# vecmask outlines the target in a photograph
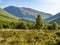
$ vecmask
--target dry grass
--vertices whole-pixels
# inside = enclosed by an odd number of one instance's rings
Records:
[[[56,44],[60,43],[60,30],[29,30],[15,29],[0,29],[0,45],[58,45]]]

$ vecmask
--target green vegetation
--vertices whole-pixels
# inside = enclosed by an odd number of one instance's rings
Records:
[[[36,20],[36,26],[35,24],[36,29],[42,29],[43,27],[43,22],[41,17],[40,14],[38,14]]]
[[[0,45],[60,45],[60,31],[58,30],[59,31],[53,30],[55,31],[43,30],[39,30],[41,31],[37,30],[22,30],[16,29],[18,30],[14,29],[16,30],[12,29],[0,29]]]
[[[37,15],[36,22],[27,22],[19,20],[16,16],[16,19],[15,16],[10,15],[12,14],[9,14],[3,10],[1,8],[0,10],[0,45],[60,45],[60,25],[59,25],[55,22],[52,24],[48,24],[44,23],[41,16],[40,15],[40,14]],[[5,15],[5,13],[6,13],[6,14]],[[5,31],[5,29],[6,29],[6,30]],[[14,31],[14,29],[15,29],[15,30]]]
[[[36,29],[41,30],[39,29],[45,30],[43,29],[48,30],[56,30],[60,29],[60,25],[58,25],[58,24],[54,22],[53,24],[48,24],[44,23],[42,18],[40,14],[37,15],[36,22],[28,22],[22,21],[16,17],[10,14],[4,10],[0,8],[0,29]]]
[[[36,19],[36,22],[28,22],[27,20],[26,21],[22,21],[23,19],[20,20],[20,19],[12,15],[11,14],[0,8],[0,45],[60,45],[60,24],[57,24],[56,22],[53,23],[49,23],[49,24],[48,23],[47,24],[43,22],[43,20],[42,17],[45,17],[45,16],[43,16],[41,17],[41,15],[40,14],[38,14]],[[57,21],[58,18],[54,19],[53,21]],[[31,20],[30,18],[27,18],[28,20]],[[24,14],[26,13],[27,14],[26,12],[23,10],[23,12],[25,12]],[[37,16],[33,14],[32,12],[33,16]],[[28,10],[27,12],[29,12]],[[33,10],[32,10],[33,11]],[[31,12],[31,11],[30,11]],[[29,14],[30,14],[30,13]],[[52,22],[52,21],[51,21]],[[59,21],[58,21],[59,22]]]
[[[40,15],[40,14],[37,15],[36,22],[28,22],[22,21],[17,18],[16,19],[12,16],[5,15],[3,14],[2,16],[0,12],[0,14],[0,18],[1,16],[0,23],[0,29],[4,29],[2,28],[7,29],[33,29],[37,30],[35,29],[41,30],[39,29],[46,30],[56,30],[60,29],[59,25],[58,24],[54,22],[53,24],[48,24],[44,23],[41,16]],[[4,12],[6,11],[1,11]]]
[[[0,23],[5,22],[3,23],[8,22],[18,22],[19,21],[18,18],[12,15],[4,10],[0,8]]]
[[[55,21],[52,25],[52,29],[55,30],[57,30],[58,29],[58,25]]]

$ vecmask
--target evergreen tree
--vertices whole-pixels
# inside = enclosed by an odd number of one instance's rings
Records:
[[[36,19],[36,23],[35,28],[38,29],[42,29],[43,27],[43,21],[41,16],[39,15],[41,14],[38,14]]]

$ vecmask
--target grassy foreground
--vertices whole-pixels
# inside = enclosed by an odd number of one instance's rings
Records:
[[[25,30],[11,29],[0,29],[0,45],[59,45],[60,43],[60,30],[48,31],[50,30],[39,30],[41,31],[37,30]]]

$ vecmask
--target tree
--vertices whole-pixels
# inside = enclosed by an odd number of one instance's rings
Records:
[[[57,30],[58,29],[58,25],[55,21],[52,25],[52,29],[55,30]]]
[[[38,29],[42,29],[43,27],[43,21],[41,16],[39,15],[41,14],[38,14],[36,20],[35,28]]]
[[[28,29],[27,25],[25,24],[27,23],[22,22],[17,24],[17,29]]]

